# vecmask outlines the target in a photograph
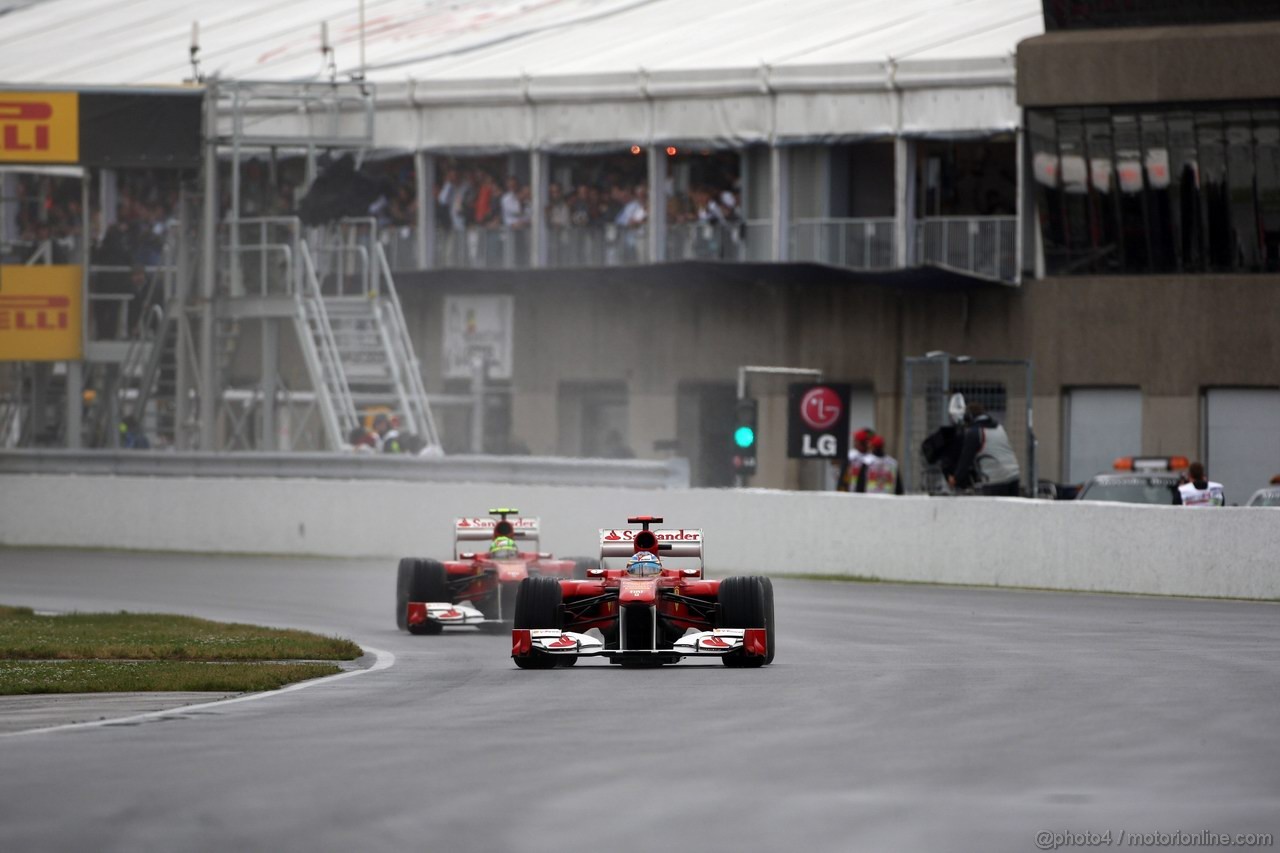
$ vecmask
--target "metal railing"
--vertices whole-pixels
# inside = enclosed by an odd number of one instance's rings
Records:
[[[421,366],[408,332],[408,327],[393,279],[390,266],[380,244],[375,243],[375,255],[380,273],[379,284],[379,293],[384,291],[387,299],[378,301],[379,309],[389,315],[380,325],[390,330],[388,343],[394,362],[399,362],[397,370],[403,379],[396,384],[403,389],[403,404],[406,412],[410,417],[410,426],[429,447],[440,447],[440,438],[429,404],[421,373]]]
[[[854,269],[870,270],[889,269],[896,267],[895,219],[890,218],[820,218],[796,220],[790,227],[789,246],[791,260],[818,263]]]
[[[302,243],[303,288],[296,294],[298,334],[314,387],[325,392],[320,399],[320,410],[329,440],[334,448],[341,446],[350,430],[356,426],[355,407],[324,302],[324,298],[311,256],[306,244]]]
[[[437,229],[436,236],[434,266],[439,267],[488,269],[515,269],[529,266],[531,258],[531,233],[528,229],[494,228],[479,226],[472,226],[465,229]]]
[[[233,297],[247,296],[290,295],[298,291],[300,272],[297,261],[302,239],[300,221],[294,217],[256,217],[227,222],[222,225],[225,235],[220,248],[228,263],[219,266],[228,272],[227,291]]]
[[[1007,282],[1016,282],[1019,278],[1019,267],[1017,255],[1017,217],[929,217],[915,223],[915,262],[933,264],[980,275]]]
[[[1009,282],[1018,281],[1017,217],[930,217],[914,222],[914,264],[933,264]],[[819,263],[856,270],[884,270],[898,268],[896,226],[893,216],[868,218],[804,218],[791,223],[787,237],[790,261]],[[686,222],[666,225],[665,258],[670,261],[697,260],[737,262],[771,262],[774,258],[771,219],[732,223]],[[629,228],[607,224],[548,228],[547,265],[553,267],[620,266],[650,262],[647,227]],[[438,228],[435,237],[433,267],[492,269],[526,268],[531,263],[531,231],[472,227],[464,229]],[[415,227],[397,226],[378,233],[391,270],[418,269]]]

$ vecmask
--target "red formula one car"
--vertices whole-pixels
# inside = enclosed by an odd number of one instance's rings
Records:
[[[439,634],[446,625],[483,625],[491,623],[511,623],[519,584],[527,578],[538,577],[548,579],[586,577],[587,570],[598,563],[590,558],[554,559],[550,553],[539,551],[539,519],[517,517],[518,509],[501,508],[489,510],[491,518],[455,518],[453,551],[456,559],[442,561],[420,558],[401,558],[398,568],[396,610],[397,626],[414,634]]]
[[[718,656],[726,666],[753,667],[771,663],[775,654],[773,588],[769,578],[741,576],[718,580],[703,579],[701,530],[650,529],[650,524],[662,524],[662,518],[642,516],[627,519],[629,524],[641,524],[643,529],[601,529],[601,568],[590,569],[585,580],[531,577],[521,581],[515,608],[512,656],[517,666],[534,670],[574,664],[580,656],[601,655],[616,663],[642,665],[671,664],[686,656]],[[607,568],[607,558],[625,558],[624,568]]]

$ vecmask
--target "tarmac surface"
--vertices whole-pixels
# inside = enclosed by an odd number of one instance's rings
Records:
[[[520,671],[509,660],[509,636],[464,629],[438,637],[414,637],[395,630],[393,563],[22,550],[0,550],[0,602],[56,610],[158,610],[336,633],[396,656],[389,668],[157,720],[0,736],[0,850],[159,850],[696,851],[1032,851],[1039,833],[1280,833],[1280,607],[1271,604],[784,580],[775,582],[780,649],[774,666],[739,671],[701,660],[655,670],[629,670],[586,659],[570,670]]]

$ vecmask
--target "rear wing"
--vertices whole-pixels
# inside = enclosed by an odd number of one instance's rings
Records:
[[[703,557],[703,537],[701,529],[660,529],[649,531],[657,538],[660,557],[697,558],[701,564]],[[630,557],[636,550],[634,542],[636,534],[643,532],[632,529],[599,529],[601,558],[614,557]]]
[[[501,520],[490,517],[461,517],[454,520],[454,554],[460,557],[464,551],[473,551],[478,549],[459,547],[463,542],[489,542],[494,538],[496,526],[504,522],[511,527],[509,536],[521,543],[532,541],[535,546],[527,550],[538,551],[540,524],[537,517],[512,517]]]

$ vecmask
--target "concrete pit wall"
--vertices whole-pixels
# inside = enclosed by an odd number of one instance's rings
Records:
[[[702,527],[708,571],[713,574],[801,572],[874,577],[886,580],[1280,600],[1276,547],[1280,509],[1193,509],[998,499],[901,498],[759,490],[645,490],[618,488],[263,479],[29,475],[0,475],[0,544],[342,557],[381,557],[391,563],[397,556],[447,556],[451,545],[451,520],[455,515],[481,513],[496,502],[542,517],[543,547],[564,556],[597,554],[595,529],[624,524],[628,514],[663,515],[669,527]]]

